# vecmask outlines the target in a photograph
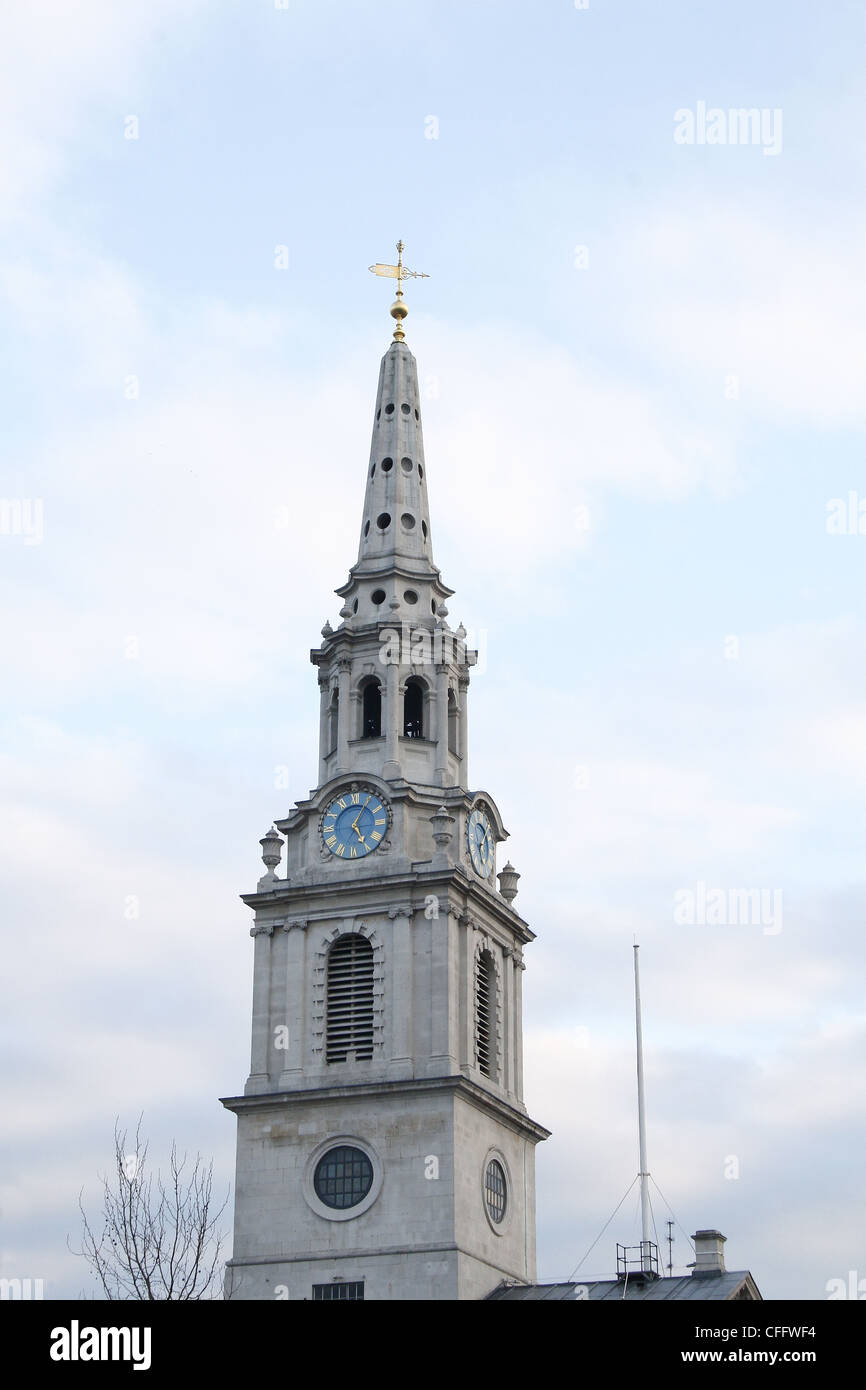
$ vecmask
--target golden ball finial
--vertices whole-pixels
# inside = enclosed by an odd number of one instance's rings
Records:
[[[408,314],[408,306],[402,301],[402,295],[398,292],[398,297],[391,306],[389,312],[396,322],[396,327],[393,335],[394,339],[401,343],[406,338],[403,329],[403,322]]]

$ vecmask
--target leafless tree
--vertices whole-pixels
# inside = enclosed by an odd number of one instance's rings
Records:
[[[173,1143],[167,1180],[158,1171],[155,1181],[146,1168],[148,1143],[141,1138],[141,1118],[135,1130],[134,1148],[127,1148],[127,1132],[115,1124],[114,1172],[101,1179],[103,1186],[102,1231],[98,1236],[83,1206],[83,1189],[78,1201],[83,1223],[82,1249],[72,1252],[85,1258],[101,1284],[104,1297],[109,1300],[202,1300],[222,1297],[220,1256],[225,1237],[216,1230],[228,1200],[228,1194],[217,1211],[212,1208],[212,1163],[206,1167],[199,1154],[191,1166],[186,1155],[180,1160]]]

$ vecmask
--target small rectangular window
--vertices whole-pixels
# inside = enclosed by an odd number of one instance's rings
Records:
[[[313,1301],[333,1301],[337,1300],[350,1301],[364,1301],[364,1280],[352,1282],[339,1281],[327,1284],[314,1284],[312,1287]]]

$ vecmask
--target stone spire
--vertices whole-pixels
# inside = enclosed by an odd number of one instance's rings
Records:
[[[404,342],[394,341],[383,357],[380,368],[357,561],[346,584],[335,591],[345,600],[342,617],[363,623],[397,616],[418,624],[434,621],[440,606],[453,591],[445,586],[433,560],[417,369],[414,356]]]

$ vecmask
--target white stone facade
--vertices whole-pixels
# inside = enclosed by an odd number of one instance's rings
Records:
[[[508,836],[493,798],[468,786],[467,686],[474,655],[447,625],[446,588],[432,560],[415,362],[405,345],[396,342],[382,360],[358,560],[341,590],[343,624],[311,653],[320,683],[319,786],[262,840],[268,871],[244,900],[255,912],[251,1067],[243,1094],[222,1101],[239,1118],[234,1248],[226,1289],[232,1298],[311,1299],[315,1286],[363,1283],[364,1298],[449,1300],[481,1298],[503,1280],[535,1279],[534,1147],[548,1132],[528,1118],[523,1099],[522,1038],[523,951],[534,935],[513,907],[516,873],[496,874],[496,847]],[[364,1027],[343,1060],[329,1060],[329,960],[336,941],[365,962],[343,991]],[[365,1191],[351,1206],[327,1206],[316,1192],[317,1163],[338,1147],[359,1151]],[[349,859],[328,848],[326,822],[337,797],[358,810]],[[357,823],[371,798],[388,824],[367,842]],[[487,832],[483,852],[467,838],[473,809]],[[411,618],[417,640],[407,644],[404,624]],[[397,627],[400,640],[388,648],[388,630]],[[274,872],[285,849],[285,877]]]

